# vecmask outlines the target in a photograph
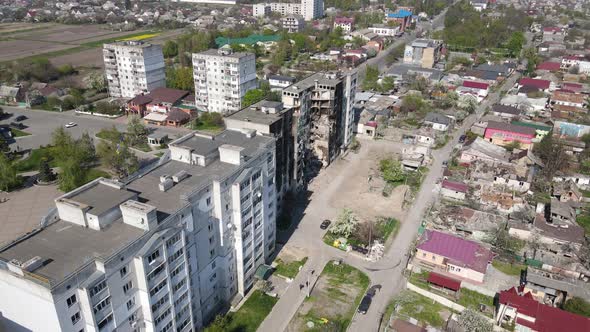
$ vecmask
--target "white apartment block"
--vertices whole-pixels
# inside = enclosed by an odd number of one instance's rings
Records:
[[[269,15],[272,11],[278,13],[284,16],[291,15],[301,15],[307,22],[324,16],[324,4],[323,0],[301,0],[301,3],[285,3],[281,2],[265,3],[261,3],[253,5],[253,17],[261,17]]]
[[[159,87],[165,87],[165,65],[161,45],[155,45],[138,41],[123,41],[103,45],[103,56],[105,68],[105,75],[107,80],[109,96],[119,98],[132,98],[139,94],[150,91]]]
[[[218,50],[213,49],[198,53],[193,54],[193,65],[195,89],[195,97],[197,106],[211,112],[226,113],[237,111],[241,109],[242,99],[247,91],[257,88],[255,55],[251,53],[233,53],[230,48],[225,47]]]
[[[393,27],[388,26],[384,25],[375,25],[369,28],[370,31],[380,36],[387,37],[395,37],[398,32],[399,34],[399,26]]]
[[[243,296],[253,285],[255,272],[274,252],[276,207],[275,178],[275,140],[249,131],[226,131],[213,137],[191,133],[171,143],[169,152],[157,163],[124,183],[100,178],[56,199],[56,207],[36,230],[0,249],[0,325],[12,332],[31,331],[57,332],[110,331],[184,332],[198,330],[235,296]]]
[[[298,15],[290,15],[281,18],[282,28],[286,30],[290,33],[294,33],[302,31],[304,28],[304,20],[302,16]]]

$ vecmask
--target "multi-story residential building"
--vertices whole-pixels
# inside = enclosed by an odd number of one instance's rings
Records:
[[[354,125],[354,111],[353,104],[357,81],[357,74],[355,70],[345,73],[317,73],[306,78],[283,90],[282,99],[284,106],[293,110],[295,140],[293,177],[297,188],[304,188],[309,174],[314,172],[319,167],[324,167],[328,165],[339,155],[342,150],[346,149],[352,140]]]
[[[236,130],[255,130],[259,134],[272,137],[276,139],[276,179],[277,205],[281,203],[283,195],[293,187],[293,153],[294,145],[292,109],[285,109],[281,102],[263,100],[230,115],[224,118],[226,128]]]
[[[121,98],[119,97],[131,98],[144,92],[148,92],[159,87],[165,87],[165,65],[161,45],[155,45],[138,41],[122,41],[103,45],[103,56],[105,67],[105,73],[108,85],[108,90],[111,97]]]
[[[307,22],[324,16],[324,5],[323,0],[301,0],[301,3],[286,3],[282,2],[264,3],[255,4],[253,7],[253,17],[261,17],[269,15],[272,12],[278,13],[284,16],[289,15],[301,15]]]
[[[169,152],[160,161],[124,183],[101,178],[61,196],[55,200],[56,207],[37,229],[0,249],[0,318],[9,331],[149,331],[197,331],[235,296],[243,296],[253,284],[255,272],[274,252],[276,207],[275,178],[275,139],[256,134],[253,130],[240,131],[226,131],[214,136],[191,133],[171,143]]]
[[[229,47],[223,47],[218,50],[212,49],[199,53],[193,54],[193,63],[196,106],[209,111],[223,113],[234,112],[241,109],[242,99],[246,92],[257,87],[255,56],[253,53],[238,52],[234,54]]]
[[[441,54],[442,46],[442,42],[438,40],[424,39],[418,39],[413,41],[411,45],[407,45],[405,49],[404,55],[403,62],[407,64],[419,65],[423,68],[433,68],[434,64],[438,62],[440,58]]]
[[[282,28],[286,30],[290,33],[293,33],[302,31],[304,27],[304,20],[302,16],[300,15],[288,15],[290,16],[286,16],[281,19],[282,27]]]
[[[344,17],[335,17],[334,20],[334,29],[339,28],[343,30],[341,31],[345,33],[349,33],[353,30],[354,26],[354,18]]]

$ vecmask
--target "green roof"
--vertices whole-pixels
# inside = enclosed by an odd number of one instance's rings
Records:
[[[552,127],[551,126],[535,123],[519,121],[515,121],[511,122],[514,125],[518,125],[533,128],[537,130],[546,131],[551,131]]]
[[[273,271],[273,269],[271,266],[264,264],[260,266],[259,266],[256,271],[255,273],[255,277],[261,280],[265,280],[269,278]]]
[[[282,37],[279,35],[265,35],[253,34],[249,36],[244,38],[236,38],[218,37],[214,40],[218,48],[228,44],[253,45],[259,42],[264,42],[279,41]]]

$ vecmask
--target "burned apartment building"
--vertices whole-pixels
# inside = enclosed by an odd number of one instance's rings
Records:
[[[285,108],[292,110],[293,118],[294,149],[293,158],[294,167],[292,175],[296,186],[300,188],[304,187],[308,179],[320,169],[329,165],[340,153],[348,147],[352,140],[354,123],[354,115],[353,104],[357,81],[357,71],[343,72],[316,73],[284,89],[282,96],[282,101]]]

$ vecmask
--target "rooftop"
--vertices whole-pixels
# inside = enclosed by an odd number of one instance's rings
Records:
[[[208,49],[208,50],[201,52],[195,54],[197,54],[211,56],[222,56],[227,57],[236,58],[238,59],[243,57],[252,56],[253,54],[254,53],[242,52],[222,52],[221,53],[219,49]],[[216,39],[222,38],[224,37],[219,37]],[[223,38],[226,39],[228,38]]]
[[[451,119],[448,117],[442,114],[434,112],[428,112],[424,119],[425,122],[430,122],[448,125],[451,123]]]
[[[283,110],[282,103],[263,100],[250,106],[236,112],[226,117],[226,119],[250,122],[261,124],[270,125],[281,119],[282,117],[281,115]],[[274,108],[278,108],[278,113],[273,113],[267,112],[262,111],[262,107]]]
[[[509,132],[520,133],[520,134],[536,136],[536,130],[533,128],[527,126],[523,126],[512,124],[505,123],[503,122],[489,121],[486,130],[489,129],[502,130],[500,131]]]
[[[487,141],[480,137],[477,137],[471,144],[467,146],[465,150],[473,149],[486,155],[492,158],[504,161],[508,161],[510,154],[502,147],[496,145]]]
[[[478,272],[485,273],[488,265],[493,258],[493,254],[490,250],[475,242],[464,239],[456,236],[432,230],[426,230],[419,241],[418,249],[437,254],[443,256],[449,260],[451,264],[455,264],[469,268]]]
[[[79,187],[84,189],[78,192],[73,192],[73,194],[66,194],[56,200],[66,199],[88,206],[87,212],[89,212],[94,215],[99,216],[111,209],[113,206],[117,206],[126,201],[135,197],[136,193],[124,189],[120,189],[98,182],[94,182],[90,187]]]
[[[492,105],[492,112],[505,114],[518,115],[521,113],[519,109],[515,107],[506,105],[499,104],[496,104]]]

